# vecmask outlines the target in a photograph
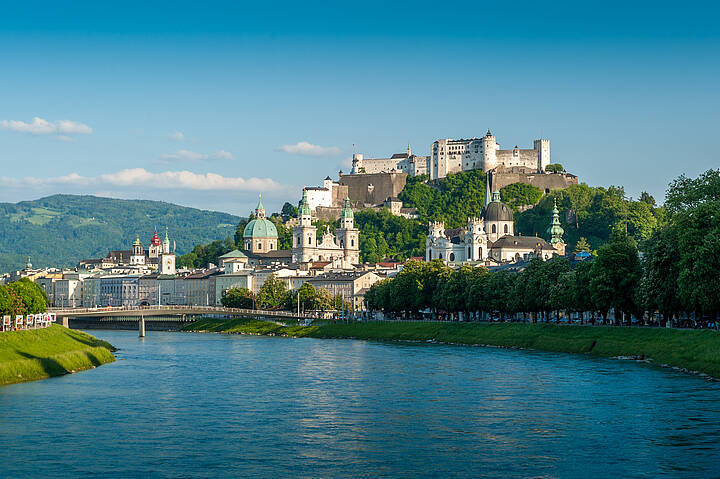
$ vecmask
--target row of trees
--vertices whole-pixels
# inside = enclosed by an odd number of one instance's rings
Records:
[[[464,313],[465,317],[486,317],[490,314],[498,314],[502,320],[518,313],[535,321],[552,319],[559,312],[590,312],[593,318],[596,314],[605,320],[607,313],[612,309],[618,322],[632,314],[639,318],[648,301],[639,294],[643,271],[635,241],[628,237],[619,235],[598,250],[595,260],[579,262],[573,267],[569,258],[557,256],[547,261],[533,258],[521,272],[502,270],[490,273],[486,268],[466,266],[454,271],[438,260],[428,263],[409,261],[395,279],[382,281],[371,288],[365,295],[368,308],[394,313],[412,314],[427,309],[435,312]]]
[[[0,285],[0,314],[13,316],[18,315],[44,313],[48,305],[48,299],[45,293],[39,285],[26,278],[23,278],[8,285]]]
[[[315,287],[308,283],[304,283],[298,290],[292,291],[288,290],[286,283],[275,275],[270,275],[256,294],[246,288],[233,288],[227,291],[222,299],[223,306],[228,307],[250,309],[254,308],[265,309],[272,309],[285,308],[295,312],[298,308],[298,299],[301,311],[323,311],[348,309],[348,305],[343,302],[342,296],[338,294],[334,296],[325,289]]]
[[[593,260],[573,264],[565,257],[555,257],[546,262],[534,258],[520,273],[501,271],[490,273],[484,268],[464,267],[458,270],[451,270],[438,260],[428,263],[409,261],[395,279],[377,283],[365,294],[368,308],[395,313],[413,313],[425,309],[450,312],[495,312],[504,317],[516,313],[530,314],[533,318],[548,318],[556,311],[587,312],[604,317],[612,309],[618,319],[626,318],[631,314],[642,320],[645,312],[659,312],[665,319],[691,314],[717,321],[720,312],[720,170],[711,170],[694,179],[682,176],[671,183],[667,192],[667,220],[639,243],[623,228],[615,228],[608,243],[598,248]],[[580,238],[577,249],[587,249],[587,242]],[[640,201],[651,207],[651,197]],[[638,243],[642,252],[642,261],[638,249]]]

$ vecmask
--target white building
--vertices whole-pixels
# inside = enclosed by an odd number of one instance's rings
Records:
[[[563,231],[560,226],[557,208],[553,210],[553,230],[548,230],[552,237],[552,244],[542,238],[529,236],[514,236],[513,212],[500,200],[500,193],[495,191],[491,202],[487,202],[480,218],[469,218],[467,228],[458,228],[446,231],[442,222],[430,222],[429,233],[426,240],[426,260],[440,259],[447,262],[514,262],[535,257],[547,259],[556,254],[565,255],[565,246],[561,238]]]
[[[333,207],[333,190],[338,188],[340,185],[328,176],[323,182],[323,187],[304,187],[304,195],[306,195],[307,201],[311,211],[315,211],[318,206],[327,207]]]
[[[332,261],[333,267],[342,268],[350,268],[359,263],[359,230],[354,227],[354,215],[350,205],[349,197],[345,201],[345,205],[341,213],[340,226],[337,230],[337,236],[326,230],[321,242],[316,241],[317,228],[312,223],[311,213],[305,191],[298,211],[299,219],[298,225],[293,228],[292,262],[297,264],[318,261]]]
[[[438,179],[453,173],[478,169],[489,171],[499,166],[510,167],[523,167],[543,172],[550,163],[550,141],[545,139],[534,140],[532,149],[520,149],[516,146],[509,150],[502,150],[489,130],[483,138],[461,139],[439,139],[432,143],[428,169],[430,179]]]
[[[418,176],[423,174],[427,174],[427,163],[428,157],[413,155],[409,145],[406,153],[393,154],[390,158],[366,158],[361,154],[353,154],[352,167],[351,174],[369,174],[393,172],[402,172],[406,173],[410,176]]]

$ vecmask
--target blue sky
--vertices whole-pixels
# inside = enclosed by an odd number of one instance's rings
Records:
[[[692,175],[719,166],[717,141],[720,116],[720,31],[716,24],[718,9],[708,2],[610,2],[582,5],[578,2],[485,2],[449,3],[297,3],[250,4],[181,2],[108,6],[101,2],[2,4],[0,40],[0,201],[21,201],[60,192],[161,200],[246,215],[262,192],[266,208],[278,210],[284,201],[297,201],[303,184],[313,185],[347,167],[353,149],[370,157],[402,152],[409,141],[417,154],[426,154],[435,138],[480,136],[490,127],[503,147],[530,147],[541,134],[551,140],[552,158],[591,185],[624,185],[630,197],[647,190],[661,200],[668,181],[682,173]]]

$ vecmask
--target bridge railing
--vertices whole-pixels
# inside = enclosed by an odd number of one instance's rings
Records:
[[[150,312],[165,311],[177,313],[183,312],[189,314],[246,314],[252,316],[260,316],[304,319],[312,316],[284,311],[263,310],[209,306],[173,305],[152,305],[148,306],[117,306],[86,308],[51,308],[48,310],[60,316],[64,315],[73,316],[80,314],[127,312]]]

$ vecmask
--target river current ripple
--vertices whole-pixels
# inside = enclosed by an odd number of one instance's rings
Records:
[[[0,388],[0,477],[258,477],[336,478],[341,477],[384,477],[599,478],[720,477],[720,383],[643,364],[553,353],[414,343],[384,343],[350,340],[297,339],[205,334],[149,332],[143,341],[134,332],[90,331],[120,348],[116,363],[64,377]]]

